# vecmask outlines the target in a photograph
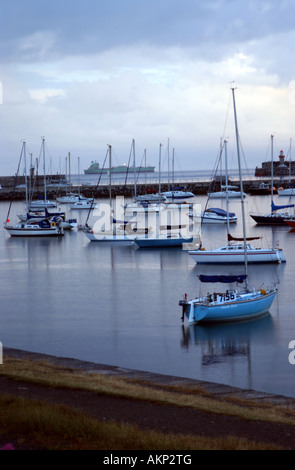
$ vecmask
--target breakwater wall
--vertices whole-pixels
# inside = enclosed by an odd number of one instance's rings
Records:
[[[81,195],[86,197],[103,198],[108,198],[110,194],[110,189],[108,184],[98,185],[100,186],[92,185],[70,186],[61,186],[48,176],[48,181],[51,181],[46,188],[47,199],[54,199],[55,197],[64,195],[71,191],[75,192],[79,191]],[[0,201],[11,200],[25,200],[25,181],[24,177],[19,177],[16,186],[15,181],[15,177],[0,177]],[[183,188],[183,190],[191,192],[197,196],[205,195],[210,191],[219,191],[221,188],[221,181],[217,179],[213,181],[195,181],[182,183],[178,183],[177,186]],[[112,197],[120,196],[129,197],[134,197],[134,183],[122,184],[113,183],[111,189]],[[137,184],[136,189],[138,195],[150,193],[158,193],[159,187],[157,183],[149,184]],[[30,190],[33,199],[39,195],[44,196],[44,182],[43,177],[38,176],[35,181],[34,185]],[[253,189],[258,188],[261,180],[245,179],[243,182],[243,188],[245,192],[253,193]],[[161,186],[161,191],[168,191],[172,185],[162,181]],[[281,181],[278,179],[274,181],[274,187],[284,186]],[[238,181],[231,180],[228,184],[239,186]],[[269,179],[266,178],[262,180],[269,184]],[[295,184],[295,179],[292,183]]]

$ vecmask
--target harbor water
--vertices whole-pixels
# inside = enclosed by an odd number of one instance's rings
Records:
[[[199,293],[198,273],[237,273],[243,267],[231,266],[198,266],[182,248],[143,249],[127,246],[90,242],[81,230],[67,231],[62,238],[12,238],[4,228],[9,202],[0,202],[0,214],[2,225],[0,231],[0,286],[1,292],[0,341],[4,347],[13,348],[151,372],[190,378],[295,397],[295,367],[292,363],[292,350],[288,347],[295,338],[295,303],[292,296],[295,289],[295,269],[294,258],[295,234],[287,226],[273,227],[257,226],[249,214],[270,212],[270,196],[247,196],[245,203],[247,235],[263,237],[257,243],[264,247],[275,245],[283,248],[287,262],[276,265],[249,265],[249,283],[262,288],[266,284],[277,283],[278,294],[268,315],[263,318],[243,323],[203,326],[182,324],[179,302],[186,292],[189,298]],[[204,225],[201,232],[203,247],[208,249],[226,244],[226,225]],[[229,209],[238,216],[238,222],[231,227],[231,234],[241,237],[242,227],[239,200],[231,200]],[[65,207],[68,217],[77,217],[79,225],[85,223],[87,211],[75,211]],[[17,214],[24,211],[24,203],[20,201],[13,204],[10,214],[10,221],[17,221]],[[205,196],[193,198],[203,209],[207,201]],[[208,205],[225,208],[225,201],[215,200]],[[95,220],[95,211],[90,217],[89,224]],[[285,199],[276,197],[277,204]]]

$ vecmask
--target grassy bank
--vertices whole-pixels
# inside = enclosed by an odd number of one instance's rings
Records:
[[[245,439],[229,436],[216,439],[197,436],[169,435],[155,432],[143,431],[134,426],[123,424],[108,423],[91,417],[83,412],[60,405],[52,405],[42,401],[2,395],[0,399],[0,438],[12,436],[21,444],[28,442],[35,449],[60,449],[69,450],[80,449],[91,450],[150,449],[157,450],[161,449],[180,450],[215,449],[274,449],[274,447],[257,442],[250,442]],[[92,373],[56,366],[50,363],[16,359],[7,357],[0,367],[0,375],[24,382],[65,389],[87,390],[100,394],[104,394],[124,398],[144,400],[155,403],[161,403],[203,411],[240,417],[251,422],[258,420],[295,425],[295,412],[289,408],[240,400],[216,399],[203,390],[161,385],[157,386],[143,381],[124,379],[97,373]]]

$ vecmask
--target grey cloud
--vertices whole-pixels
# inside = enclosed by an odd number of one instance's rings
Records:
[[[270,35],[279,34],[293,28],[294,0],[279,2],[273,1],[225,0],[149,0],[110,0],[106,1],[88,0],[50,0],[12,0],[14,1],[2,0],[0,26],[3,41],[0,50],[2,60],[19,60],[23,61],[42,60],[46,51],[46,58],[52,59],[67,55],[96,53],[119,46],[123,47],[141,43],[162,47],[179,47],[190,48],[199,52],[206,57],[207,51],[212,55],[217,55],[222,48],[232,44],[237,45]],[[43,43],[38,41],[41,32],[53,39],[45,52]],[[21,45],[29,39],[36,42],[26,49]]]

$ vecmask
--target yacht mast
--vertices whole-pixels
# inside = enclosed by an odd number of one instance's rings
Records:
[[[26,143],[24,140],[23,145],[24,158],[25,166],[25,189],[26,207],[26,211],[29,212],[28,194],[27,181],[27,169],[26,152]]]
[[[110,209],[112,206],[112,146],[110,145],[108,145],[109,151],[109,191],[110,205]]]
[[[228,185],[228,177],[227,158],[227,142],[228,141],[224,140],[225,159],[225,166],[226,184],[226,202],[227,220],[227,234],[231,233],[230,232],[229,223],[229,210]]]
[[[275,136],[271,135],[271,203],[273,203],[273,137]],[[273,213],[273,208],[272,211]]]
[[[240,181],[241,201],[242,220],[243,226],[244,248],[245,267],[246,281],[245,280],[246,285],[246,289],[248,289],[248,270],[247,263],[248,265],[247,254],[247,248],[246,233],[245,220],[244,199],[243,184],[241,166],[240,155],[239,136],[237,120],[237,116],[236,109],[234,88],[232,88],[233,103],[234,111],[235,128],[236,136],[237,153],[238,159],[239,177]]]
[[[136,177],[137,177],[136,173],[136,169],[135,152],[135,141],[133,138],[132,142],[133,160],[133,164],[134,182],[134,199],[136,199],[137,195]]]
[[[47,206],[47,189],[46,174],[46,170],[45,153],[45,139],[46,138],[42,137],[42,144],[43,158],[43,162],[44,180],[44,204],[46,208]]]
[[[161,201],[161,151],[162,145],[160,142],[159,149],[159,184],[158,182],[159,188],[158,187],[159,194],[159,205]]]

